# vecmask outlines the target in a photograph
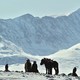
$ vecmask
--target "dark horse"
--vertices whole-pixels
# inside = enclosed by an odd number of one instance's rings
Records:
[[[58,66],[58,62],[56,61],[50,60],[52,59],[45,58],[43,60],[42,58],[40,65],[43,65],[44,63],[46,70],[46,74],[52,74],[52,69],[53,67],[55,71],[55,75],[58,75],[59,71]]]

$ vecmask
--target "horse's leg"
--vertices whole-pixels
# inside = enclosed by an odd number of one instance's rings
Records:
[[[49,68],[48,70],[48,74],[52,74],[52,68]]]
[[[56,70],[56,75],[60,74],[59,73],[59,65],[57,63]]]
[[[47,67],[47,74],[49,74],[49,69]]]
[[[48,74],[50,74],[50,69],[48,69]]]
[[[50,68],[50,74],[52,74],[52,68]]]
[[[56,75],[60,74],[59,73],[59,68],[57,66],[56,71]]]
[[[55,69],[54,67],[55,73],[55,75],[58,75],[59,71],[58,67],[56,67]]]
[[[46,69],[46,75],[47,73],[47,67]]]

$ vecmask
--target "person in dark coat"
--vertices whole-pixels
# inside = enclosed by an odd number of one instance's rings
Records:
[[[75,66],[73,69],[73,72],[67,75],[70,76],[78,77],[77,72],[76,74],[77,68]]]
[[[76,74],[77,68],[75,67],[74,66],[72,76],[78,77],[77,72]]]
[[[32,72],[38,73],[39,72],[38,69],[36,61],[34,61],[32,67]]]
[[[29,59],[28,59],[25,64],[25,72],[31,72],[31,63]]]
[[[8,68],[8,64],[6,64],[5,67],[5,71],[8,72],[9,71]]]

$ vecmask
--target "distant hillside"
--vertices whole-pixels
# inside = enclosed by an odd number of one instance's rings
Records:
[[[13,43],[4,39],[4,38],[0,36],[0,65],[11,64],[21,63],[25,63],[26,60],[29,59],[32,61],[34,60],[38,61],[39,57],[38,59],[38,56],[33,56],[29,54],[24,52],[21,48],[17,46]]]
[[[25,52],[30,53],[34,55],[46,55],[57,52],[59,50],[63,49],[68,48],[80,42],[80,9],[78,9],[78,10],[74,12],[68,16],[63,16],[54,18],[52,17],[46,16],[41,18],[37,17],[33,17],[32,15],[28,14],[12,19],[6,19],[8,20],[0,19],[0,35],[4,37],[6,40],[10,41],[24,50]]]

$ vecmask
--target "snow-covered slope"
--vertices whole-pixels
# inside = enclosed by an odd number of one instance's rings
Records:
[[[7,64],[12,64],[21,63],[19,64],[24,63],[25,63],[26,59],[34,60],[38,60],[40,58],[37,56],[33,56],[24,52],[21,48],[17,46],[13,43],[10,41],[5,40],[1,35],[0,38],[0,65],[3,65],[9,63]]]
[[[22,48],[25,52],[33,54],[41,55],[45,55],[53,53],[58,51],[59,50],[71,47],[72,46],[75,44],[80,42],[80,17],[79,19],[80,15],[80,9],[78,9],[78,10],[67,16],[60,16],[55,18],[47,16],[41,18],[32,16],[33,15],[27,14],[26,14],[22,16],[12,19],[8,19],[6,20],[0,19],[0,35],[4,37],[5,39],[10,41],[16,45]]]
[[[80,58],[80,43],[77,44],[73,46],[68,49],[61,50],[49,56],[51,59],[51,57],[64,58],[68,58],[66,59],[73,58]]]

